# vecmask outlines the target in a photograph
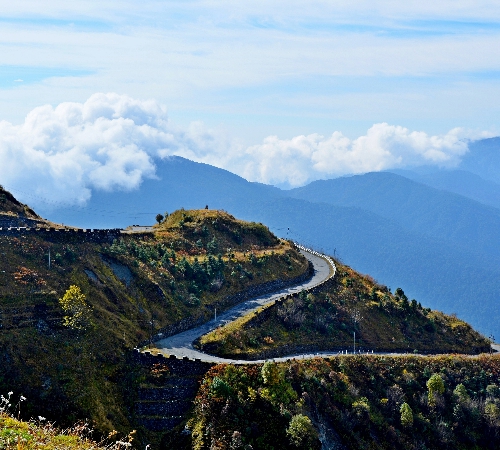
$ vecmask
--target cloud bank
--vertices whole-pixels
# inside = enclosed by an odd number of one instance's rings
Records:
[[[283,186],[299,186],[316,179],[427,164],[454,167],[468,150],[467,139],[478,137],[457,128],[441,136],[433,136],[384,123],[374,124],[364,135],[352,140],[337,131],[328,137],[314,134],[284,140],[272,135],[259,144],[244,148],[223,135],[207,129],[200,123],[194,123],[187,129],[178,128],[169,121],[165,107],[153,100],[145,101],[133,99],[126,95],[110,94],[93,94],[85,103],[62,103],[55,107],[48,105],[33,109],[20,126],[4,121],[0,122],[0,184],[32,193],[36,196],[65,204],[84,204],[90,197],[93,190],[135,190],[145,178],[154,178],[156,165],[160,159],[173,155],[177,155],[230,170],[250,180]],[[32,205],[37,201],[29,200]]]

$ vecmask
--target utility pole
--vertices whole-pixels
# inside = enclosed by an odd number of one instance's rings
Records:
[[[353,354],[355,354],[356,348],[356,343],[355,334],[355,330],[353,333],[354,338],[353,343]]]
[[[151,326],[150,333],[150,349],[152,346],[152,344],[153,340],[152,342],[154,327],[154,321],[153,316],[150,321]]]
[[[214,320],[216,323],[217,319],[217,310],[215,306],[215,316]]]
[[[51,265],[51,256],[50,249],[49,247],[48,256],[48,267],[50,271]]]

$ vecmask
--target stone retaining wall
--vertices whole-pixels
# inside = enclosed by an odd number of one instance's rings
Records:
[[[5,214],[0,214],[0,229],[5,228],[16,228],[20,227],[24,228],[27,227],[41,227],[41,222],[35,219],[31,219],[26,217],[21,217],[13,215]]]
[[[141,386],[138,390],[138,395],[132,411],[136,423],[151,431],[164,432],[172,429],[182,423],[191,407],[198,390],[200,382],[206,372],[215,364],[202,361],[198,359],[180,358],[173,356],[167,357],[160,354],[154,355],[149,352],[140,352],[136,350],[133,356],[135,363],[141,366],[150,367],[160,363],[168,368],[168,376],[162,386]]]
[[[36,227],[0,227],[0,235],[17,236],[21,235],[34,236],[39,236],[51,241],[67,240],[76,239],[79,241],[90,242],[111,242],[115,239],[121,236],[122,230],[118,229],[64,229]],[[41,225],[35,222],[34,225]]]

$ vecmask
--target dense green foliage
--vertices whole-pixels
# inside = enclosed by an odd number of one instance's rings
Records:
[[[281,449],[298,448],[309,449],[330,448],[363,449],[495,449],[500,447],[500,357],[483,356],[473,358],[460,356],[416,357],[342,356],[330,359],[319,359],[245,366],[217,365],[206,375],[195,404],[195,410],[189,423],[192,434],[192,449]]]

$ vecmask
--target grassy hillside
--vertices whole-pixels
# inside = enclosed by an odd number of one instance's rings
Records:
[[[0,213],[5,214],[10,214],[15,215],[22,216],[34,219],[41,219],[33,210],[26,205],[19,202],[10,192],[6,190],[0,184]]]
[[[322,448],[350,450],[365,449],[403,449],[407,450],[440,449],[498,449],[500,444],[500,357],[483,356],[473,358],[461,356],[415,357],[341,356],[327,360],[318,358],[312,360],[281,363],[268,362],[263,365],[238,366],[220,365],[208,372],[201,387],[189,425],[192,434],[188,442],[179,442],[176,448],[209,449],[318,449]]]
[[[207,204],[212,208],[229,210],[239,218],[264,223],[281,235],[290,237],[306,245],[340,255],[350,265],[383,281],[390,286],[403,286],[408,295],[433,308],[457,314],[487,335],[500,335],[497,288],[500,273],[498,261],[498,220],[492,216],[491,209],[456,195],[421,186],[402,177],[362,176],[312,184],[306,191],[315,187],[307,201],[288,197],[300,191],[286,191],[256,183],[251,183],[226,171],[177,157],[156,161],[158,179],[144,180],[139,189],[131,192],[95,192],[83,212],[68,208],[50,212],[52,219],[87,227],[101,226],[112,227],[140,223],[146,212],[178,209],[182,206],[199,208]],[[149,215],[149,222],[155,221],[153,213]],[[430,229],[436,233],[429,237]]]
[[[0,393],[11,391],[28,399],[22,412],[28,417],[42,415],[56,420],[63,426],[73,424],[78,418],[90,418],[99,431],[130,430],[131,425],[128,407],[133,400],[134,373],[130,372],[127,357],[131,350],[159,330],[183,320],[205,320],[212,316],[213,306],[224,308],[223,298],[258,284],[277,279],[293,278],[307,270],[307,261],[287,243],[276,238],[262,225],[238,221],[223,211],[181,211],[173,214],[152,233],[123,235],[113,242],[92,242],[73,233],[18,235],[0,235]],[[85,297],[81,304],[74,298],[67,311],[63,311],[59,301],[72,284],[78,287]],[[51,257],[50,269],[48,265],[49,250]]]
[[[368,276],[363,276],[337,261],[337,275],[316,294],[300,295],[281,304],[276,304],[264,309],[258,315],[249,315],[203,336],[199,341],[199,346],[207,352],[223,356],[253,359],[298,353],[304,351],[329,350],[353,350],[353,336],[356,332],[356,346],[365,350],[436,353],[477,353],[489,350],[489,342],[471,328],[468,324],[454,316],[450,316],[424,308],[415,300],[409,300],[402,289],[397,289],[394,294]]]

